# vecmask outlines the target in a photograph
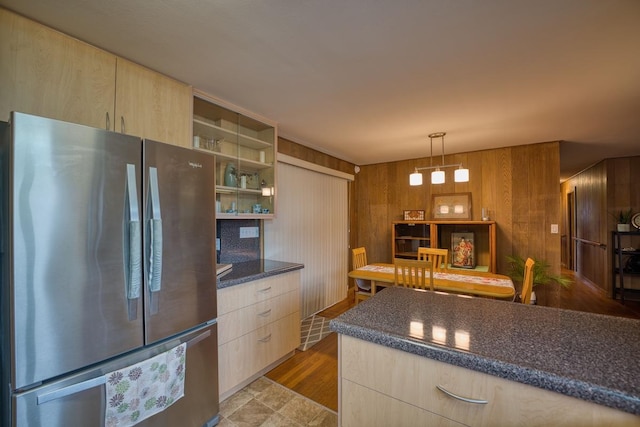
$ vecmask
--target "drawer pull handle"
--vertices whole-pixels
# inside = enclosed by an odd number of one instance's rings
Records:
[[[463,401],[468,403],[479,404],[489,404],[488,400],[477,399],[469,398],[457,395],[447,390],[443,387],[439,385],[436,385],[436,388],[447,395],[455,399]]]
[[[260,290],[257,292],[265,293],[270,291],[271,290],[271,286],[268,287]]]
[[[269,316],[272,310],[273,309],[268,309],[270,310],[267,310],[263,312],[258,314],[258,316],[265,317]]]
[[[259,339],[259,341],[265,343],[270,341],[272,336],[272,334],[267,335],[266,337]]]

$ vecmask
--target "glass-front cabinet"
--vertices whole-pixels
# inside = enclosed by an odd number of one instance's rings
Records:
[[[266,218],[275,216],[275,189],[277,143],[276,126],[221,106],[204,98],[194,96],[193,122],[194,148],[215,155],[216,159],[216,218]]]

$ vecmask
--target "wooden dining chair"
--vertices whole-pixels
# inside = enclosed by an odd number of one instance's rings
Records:
[[[394,258],[394,282],[396,286],[401,286],[418,289],[434,290],[433,279],[433,264],[432,262],[409,259]]]
[[[361,301],[368,299],[371,295],[371,281],[362,279],[354,279],[356,284],[355,295],[355,301],[356,305]],[[352,249],[352,269],[355,270],[366,265],[367,265],[367,260],[366,249],[362,247]]]
[[[444,271],[448,269],[449,255],[449,250],[447,249],[436,248],[418,247],[418,260],[427,261],[432,262],[434,271]]]
[[[525,265],[523,283],[521,294],[521,302],[524,304],[530,304],[533,285],[533,268],[535,261],[531,258],[527,258]]]

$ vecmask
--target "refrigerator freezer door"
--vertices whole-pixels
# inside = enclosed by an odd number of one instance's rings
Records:
[[[214,157],[192,150],[146,140],[144,144],[144,184],[145,218],[144,233],[145,267],[145,343],[150,344],[190,329],[216,318],[215,233]]]
[[[183,397],[163,411],[137,424],[141,427],[189,427],[214,426],[218,421],[217,324],[214,323],[175,338],[154,347],[150,347],[65,379],[13,396],[12,403],[14,418],[11,424],[16,427],[36,427],[103,426],[106,406],[110,402],[105,402],[105,374],[140,362],[187,341],[185,391]]]
[[[129,251],[130,223],[136,219],[130,217],[140,203],[140,195],[127,189],[127,167],[141,171],[140,139],[82,126],[23,114],[13,113],[9,161],[10,175],[11,259],[10,263],[12,295],[10,310],[14,320],[12,334],[12,388],[17,390],[129,351],[143,345],[142,310],[141,298],[128,300],[124,282],[131,259],[122,250]]]

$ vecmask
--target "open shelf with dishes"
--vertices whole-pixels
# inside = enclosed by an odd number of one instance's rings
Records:
[[[232,110],[201,96],[194,96],[194,116],[193,121],[194,149],[211,153],[216,157],[216,217],[229,219],[238,218],[263,218],[275,216],[275,189],[277,141],[276,126]]]

